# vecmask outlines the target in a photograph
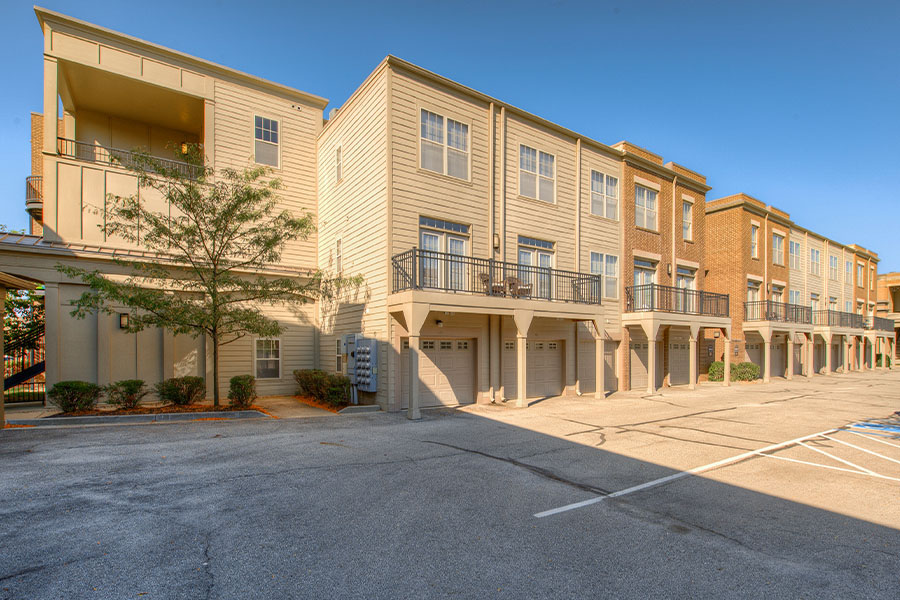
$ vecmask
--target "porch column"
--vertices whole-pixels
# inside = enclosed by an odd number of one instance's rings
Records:
[[[843,361],[843,370],[844,374],[849,373],[849,354],[850,354],[848,338],[845,335],[842,339]]]
[[[421,420],[420,401],[419,395],[420,389],[419,362],[420,344],[420,333],[430,309],[428,305],[411,304],[403,309],[405,323],[409,336],[408,369],[408,388],[409,392],[407,416],[409,420]]]
[[[690,329],[689,348],[690,353],[689,360],[689,389],[695,390],[698,377],[697,352],[697,346],[700,329],[700,327],[691,325]]]
[[[871,364],[871,369],[875,371],[876,365],[876,357],[874,340],[870,338],[869,343],[870,358]]]
[[[647,392],[653,394],[656,390],[656,362],[657,358],[656,353],[656,347],[657,341],[655,335],[652,339],[648,337],[648,377]]]
[[[806,374],[808,378],[812,378],[815,370],[814,367],[814,340],[815,334],[810,334],[807,336],[806,351],[806,361],[807,363]]]
[[[593,324],[595,332],[595,398],[601,399],[605,399],[605,330],[600,319],[594,319]]]
[[[793,379],[794,362],[793,359],[794,333],[790,332],[786,337],[785,343],[787,356],[786,359],[786,372],[785,376],[788,381]]]
[[[2,306],[0,306],[0,322],[5,322],[5,302],[7,290],[4,286],[0,286],[0,296],[3,299]],[[5,389],[3,389],[4,395],[3,393],[4,398],[0,400],[0,429],[4,428],[6,423],[5,418],[5,409],[4,405],[5,393]],[[0,347],[3,351],[3,355],[5,358],[5,341],[3,328],[0,326]]]
[[[502,345],[500,327],[500,315],[490,315],[489,320],[489,379],[491,402],[497,401],[500,396],[501,349]]]
[[[866,356],[867,346],[867,340],[864,336],[859,339],[860,351],[859,350],[860,371],[867,371],[867,360]]]
[[[770,383],[771,367],[771,337],[767,337],[769,338],[764,338],[764,374],[763,379],[764,383]]]
[[[44,62],[43,118],[43,153],[57,154],[57,145],[59,110],[58,66],[57,59],[44,55]]]
[[[879,344],[881,351],[880,351],[882,358],[882,363],[881,370],[887,370],[887,357],[886,350],[887,346],[886,341],[884,337],[879,337]]]
[[[732,349],[732,340],[727,336],[724,341],[724,367],[723,382],[725,386],[730,386],[731,378],[730,373]]]
[[[527,337],[533,317],[533,311],[524,311],[517,310],[514,314],[514,319],[517,329],[517,399],[516,406],[520,408],[525,408],[527,404]]]
[[[832,374],[832,335],[824,336],[826,351],[825,358],[825,374]]]

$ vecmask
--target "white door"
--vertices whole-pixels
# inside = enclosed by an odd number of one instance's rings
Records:
[[[519,269],[519,280],[525,287],[526,292],[524,295],[550,299],[552,295],[550,270],[553,263],[553,255],[549,252],[528,248],[519,248],[518,264],[523,267]]]
[[[527,364],[527,389],[526,398],[541,398],[561,395],[563,391],[563,344],[562,340],[544,341],[534,341],[528,340],[526,356]],[[517,397],[517,373],[516,340],[506,340],[504,344],[503,363],[503,374],[504,396],[509,399]]]
[[[475,402],[475,340],[469,339],[422,339],[419,360],[420,391],[419,396],[420,407],[451,406]],[[401,371],[402,407],[407,409],[409,400],[408,388],[409,376],[409,355],[408,344],[404,342],[401,357]]]
[[[421,247],[424,252],[421,261],[421,283],[422,287],[433,288],[441,288],[441,262],[439,254],[441,250],[441,235],[430,231],[421,231]]]
[[[671,332],[669,338],[668,350],[669,364],[669,381],[670,385],[688,385],[690,378],[690,350],[689,333],[685,332]]]
[[[467,238],[428,230],[422,230],[420,234],[421,247],[424,252],[422,259],[422,287],[461,290],[466,290],[467,270],[465,260],[453,258],[459,256],[463,257],[467,255]]]
[[[697,312],[698,307],[695,306],[694,295],[686,290],[694,290],[694,271],[678,266],[676,277],[676,288],[679,290],[676,294],[676,311],[683,313],[693,313]]]
[[[653,307],[652,296],[652,290],[649,286],[655,282],[655,269],[646,266],[635,261],[634,274],[634,310],[649,310]]]

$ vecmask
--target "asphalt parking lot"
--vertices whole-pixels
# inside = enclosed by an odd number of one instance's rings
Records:
[[[0,443],[0,598],[485,598],[674,598],[897,598],[900,575],[900,432],[857,424],[889,418],[900,406],[900,371],[838,375],[724,388],[712,385],[652,395],[620,394],[602,401],[589,398],[551,398],[521,410],[492,405],[424,412],[424,420],[411,424],[401,415],[381,414],[329,419],[289,419],[2,431]]]

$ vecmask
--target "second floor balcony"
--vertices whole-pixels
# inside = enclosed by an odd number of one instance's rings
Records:
[[[64,138],[57,138],[57,154],[62,157],[131,169],[138,165],[138,156],[135,151],[106,147],[97,144]],[[184,177],[195,178],[199,175],[199,169],[194,165],[181,161],[153,156],[153,160],[166,169],[177,173]]]
[[[794,304],[765,300],[763,301],[750,301],[744,303],[744,322],[751,322],[765,321],[808,325],[812,324],[812,311],[811,307]]]
[[[43,208],[43,180],[42,176],[36,175],[26,177],[25,186],[25,199],[26,211],[40,221]]]
[[[519,264],[413,248],[392,257],[392,294],[409,290],[427,290],[527,300],[540,300],[597,305],[601,303],[601,275],[572,272],[553,268]]]
[[[895,328],[893,320],[888,318],[880,317],[872,315],[866,320],[865,327],[867,329],[875,331],[888,332],[893,332]]]
[[[813,317],[813,324],[822,327],[836,327],[852,329],[864,329],[864,317],[859,314],[834,310],[816,310],[812,311]]]
[[[625,312],[660,312],[725,318],[729,316],[729,295],[696,290],[655,284],[642,285],[626,287],[626,303]]]

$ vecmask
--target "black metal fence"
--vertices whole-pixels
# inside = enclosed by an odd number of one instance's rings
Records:
[[[45,339],[43,326],[11,339],[5,345],[4,368],[4,382],[3,386],[5,403],[37,401],[44,401],[45,385]]]
[[[69,158],[129,168],[135,168],[138,164],[138,154],[131,151],[105,147],[94,144],[63,138],[58,138],[57,151],[59,155]],[[198,177],[200,173],[200,168],[185,162],[164,158],[152,157],[152,160],[167,170],[175,171],[183,177],[192,178]],[[148,164],[143,166],[148,170],[152,170]]]
[[[744,321],[771,321],[804,324],[812,324],[812,309],[808,306],[772,301],[753,301],[744,303]]]
[[[859,329],[864,329],[864,317],[858,314],[847,312],[832,310],[818,310],[813,312],[813,325]]]
[[[26,202],[37,200],[41,201],[43,197],[42,190],[42,176],[36,175],[38,176],[32,176],[26,177]]]
[[[641,312],[654,311],[722,317],[729,317],[729,295],[674,287],[656,284],[626,287],[626,312]]]
[[[587,304],[601,304],[601,275],[570,272],[552,268],[518,264],[413,248],[392,258],[393,267],[392,288],[393,293],[413,289],[430,289],[442,291],[528,299],[539,299]]]
[[[866,324],[866,328],[877,331],[885,331],[890,332],[894,331],[894,321],[891,319],[875,316],[873,315],[870,320]]]

